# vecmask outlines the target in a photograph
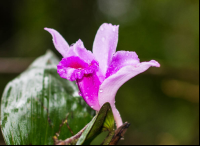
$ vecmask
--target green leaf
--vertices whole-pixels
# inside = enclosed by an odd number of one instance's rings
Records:
[[[56,134],[59,135],[58,138],[63,140],[72,136],[72,131],[74,135],[83,128],[92,119],[92,115],[94,115],[94,111],[90,108],[87,105],[84,101],[78,94],[78,90],[75,83],[68,81],[64,79],[60,78],[57,72],[56,66],[59,62],[57,58],[52,52],[48,51],[44,56],[40,57],[35,61],[32,64],[28,69],[12,81],[8,83],[3,94],[1,106],[1,116],[2,126],[1,124],[2,131],[6,144],[18,145],[25,144],[30,144],[34,145],[43,144],[54,144],[53,138]]]
[[[102,132],[107,131],[109,131],[108,138],[105,139],[106,142],[104,143],[109,143],[111,140],[114,134],[114,119],[111,108],[109,103],[105,103],[101,108],[99,112],[88,125],[88,126],[79,139],[77,143],[77,145],[89,145],[94,139],[97,136]]]

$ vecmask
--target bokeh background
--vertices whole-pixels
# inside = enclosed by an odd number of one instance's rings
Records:
[[[43,30],[44,27],[49,27],[58,30],[68,42],[70,44],[76,42],[79,38],[83,41],[86,48],[91,50],[96,32],[100,25],[105,22],[120,25],[119,32],[119,40],[117,50],[121,50],[136,51],[142,61],[147,61],[154,59],[161,63],[161,68],[152,68],[128,81],[119,90],[116,97],[116,105],[119,110],[124,121],[129,121],[131,125],[126,134],[124,140],[119,144],[199,144],[199,0],[114,0],[50,0],[52,1],[26,0],[17,1],[11,0],[5,0],[0,2],[0,94],[2,95],[4,88],[9,81],[24,71],[33,60],[42,55],[49,49],[53,51],[61,58],[61,56],[54,48],[50,34]],[[0,144],[5,144],[1,135]]]

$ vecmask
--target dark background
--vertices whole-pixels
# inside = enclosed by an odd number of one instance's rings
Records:
[[[2,95],[4,88],[9,81],[14,78],[27,68],[30,63],[36,58],[42,55],[49,49],[53,51],[61,58],[61,56],[54,48],[50,34],[42,29],[45,27],[54,28],[62,34],[69,44],[75,43],[79,38],[83,41],[86,48],[91,50],[96,32],[101,24],[105,22],[120,25],[119,32],[119,41],[117,50],[136,51],[141,61],[147,61],[154,59],[160,62],[162,68],[152,68],[128,81],[119,90],[116,97],[116,105],[124,121],[129,121],[131,125],[126,134],[124,140],[119,143],[124,144],[199,144],[199,0],[93,0],[53,0],[49,1],[35,0],[5,0],[0,2],[0,94]],[[5,144],[1,135],[0,144]]]

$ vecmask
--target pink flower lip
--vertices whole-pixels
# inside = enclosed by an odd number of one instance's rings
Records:
[[[82,79],[84,75],[91,74],[94,72],[96,72],[98,69],[98,62],[97,62],[94,60],[89,64],[80,59],[79,57],[75,56],[70,56],[72,57],[64,58],[63,58],[57,66],[58,74],[63,78],[67,79],[71,81],[74,81],[78,79]]]

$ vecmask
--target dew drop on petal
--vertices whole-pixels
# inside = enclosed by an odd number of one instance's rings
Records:
[[[115,27],[113,27],[113,31],[115,32]]]
[[[104,91],[101,89],[98,91],[101,93]]]
[[[91,106],[92,109],[94,106]]]
[[[134,66],[137,67],[135,68],[139,67],[139,64],[138,64]]]
[[[83,93],[79,92],[79,95],[82,96],[82,94]]]
[[[117,111],[118,114],[121,118],[121,116],[118,110]]]

